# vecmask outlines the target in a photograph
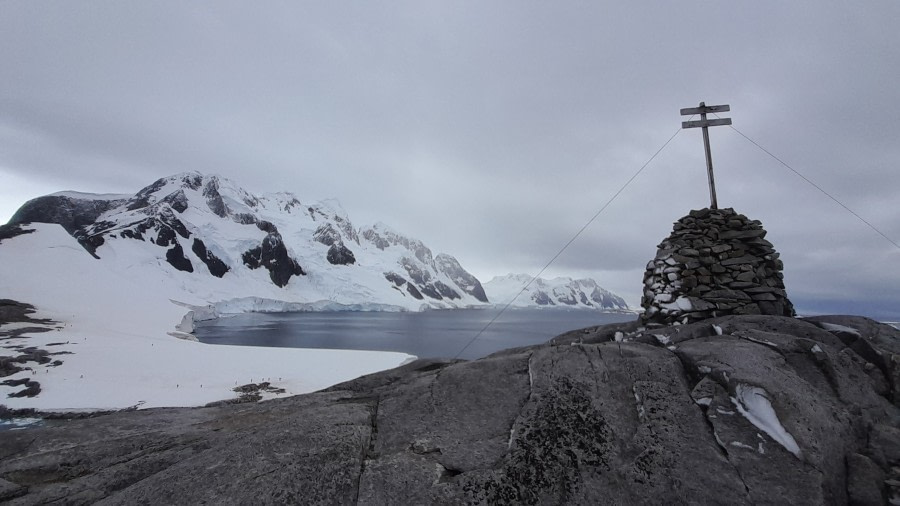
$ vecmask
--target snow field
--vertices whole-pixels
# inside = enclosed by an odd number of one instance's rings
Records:
[[[286,389],[286,395],[310,392],[363,375],[398,366],[414,357],[400,353],[334,350],[316,350],[206,345],[169,336],[188,310],[169,299],[204,307],[208,302],[164,274],[154,259],[136,259],[130,252],[108,256],[120,248],[109,248],[104,259],[121,261],[112,269],[90,257],[59,225],[32,224],[36,232],[5,240],[0,250],[0,296],[34,305],[39,310],[31,317],[53,319],[60,329],[2,342],[0,356],[14,355],[18,352],[5,346],[35,346],[60,355],[52,358],[64,361],[60,367],[46,367],[30,362],[24,365],[34,368],[3,379],[29,378],[40,382],[42,392],[35,398],[8,398],[4,395],[23,388],[0,386],[0,402],[11,408],[36,408],[42,410],[118,409],[128,407],[193,406],[236,397],[233,387],[252,382],[270,381],[273,387]],[[20,324],[0,327],[7,331]]]

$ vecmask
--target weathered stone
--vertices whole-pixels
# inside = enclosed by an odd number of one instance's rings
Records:
[[[645,285],[654,292],[664,285],[673,291],[674,297],[685,294],[708,297],[712,294],[711,303],[727,304],[730,311],[744,303],[751,304],[746,313],[774,311],[778,314],[793,314],[793,309],[784,292],[780,265],[776,264],[777,254],[769,242],[763,239],[765,232],[758,222],[752,221],[730,209],[696,213],[679,221],[671,236],[658,245],[658,252],[665,252],[648,265],[667,265],[663,272],[656,267],[645,274]],[[670,323],[682,320],[678,308],[669,307],[657,312],[645,311],[657,300],[650,294],[646,294],[642,301],[646,315],[651,315],[657,323]],[[725,298],[716,289],[744,290],[760,287],[772,290],[752,292],[761,295],[756,298],[757,304],[746,294]],[[687,312],[688,321],[694,321],[704,316],[701,311]],[[699,285],[707,286],[708,290],[695,290]]]
[[[743,272],[735,276],[734,276],[736,281],[746,281],[748,282],[753,281],[757,278],[757,274],[753,272]]]
[[[725,267],[736,265],[747,264],[755,264],[759,262],[759,259],[753,256],[749,255],[744,255],[744,256],[733,258],[729,258],[721,262],[721,265]]]
[[[648,328],[635,321],[569,332],[543,345],[504,351],[474,362],[423,360],[306,395],[250,404],[130,411],[78,420],[61,420],[53,427],[0,432],[0,498],[13,504],[78,503],[129,504],[359,504],[884,504],[900,454],[900,410],[872,388],[864,371],[867,362],[833,333],[813,324],[842,321],[882,355],[891,355],[898,331],[866,319],[803,320],[771,316],[725,316],[687,325]]]
[[[865,506],[879,506],[885,503],[885,492],[884,488],[885,472],[867,457],[858,453],[852,453],[847,458],[847,493],[850,504]]]

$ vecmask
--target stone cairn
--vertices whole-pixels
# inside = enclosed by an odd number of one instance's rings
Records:
[[[641,319],[648,324],[685,324],[712,317],[736,314],[756,314],[794,316],[794,309],[785,292],[782,272],[783,264],[771,243],[764,239],[766,232],[758,220],[751,220],[731,209],[710,209],[693,210],[675,223],[671,235],[660,244],[655,258],[648,263],[644,277],[644,290],[641,304],[645,311]]]

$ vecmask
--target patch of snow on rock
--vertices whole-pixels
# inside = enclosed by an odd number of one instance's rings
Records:
[[[801,458],[801,450],[793,437],[783,426],[773,408],[765,390],[759,387],[743,384],[738,384],[735,389],[735,396],[730,399],[740,413],[755,426],[764,432],[798,458]]]
[[[859,337],[860,333],[857,329],[850,327],[842,325],[824,322],[818,322],[818,324],[824,329],[831,332],[843,332],[851,334]]]

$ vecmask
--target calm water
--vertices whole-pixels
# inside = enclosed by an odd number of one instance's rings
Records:
[[[488,322],[498,314],[498,310],[471,309],[397,313],[375,312],[307,312],[285,313],[251,313],[199,323],[194,334],[203,343],[279,347],[371,350],[403,352],[423,358],[439,357],[444,358],[454,357]],[[503,313],[460,357],[467,359],[478,358],[503,349],[542,343],[565,331],[601,324],[635,320],[637,315],[574,310],[510,309]]]

